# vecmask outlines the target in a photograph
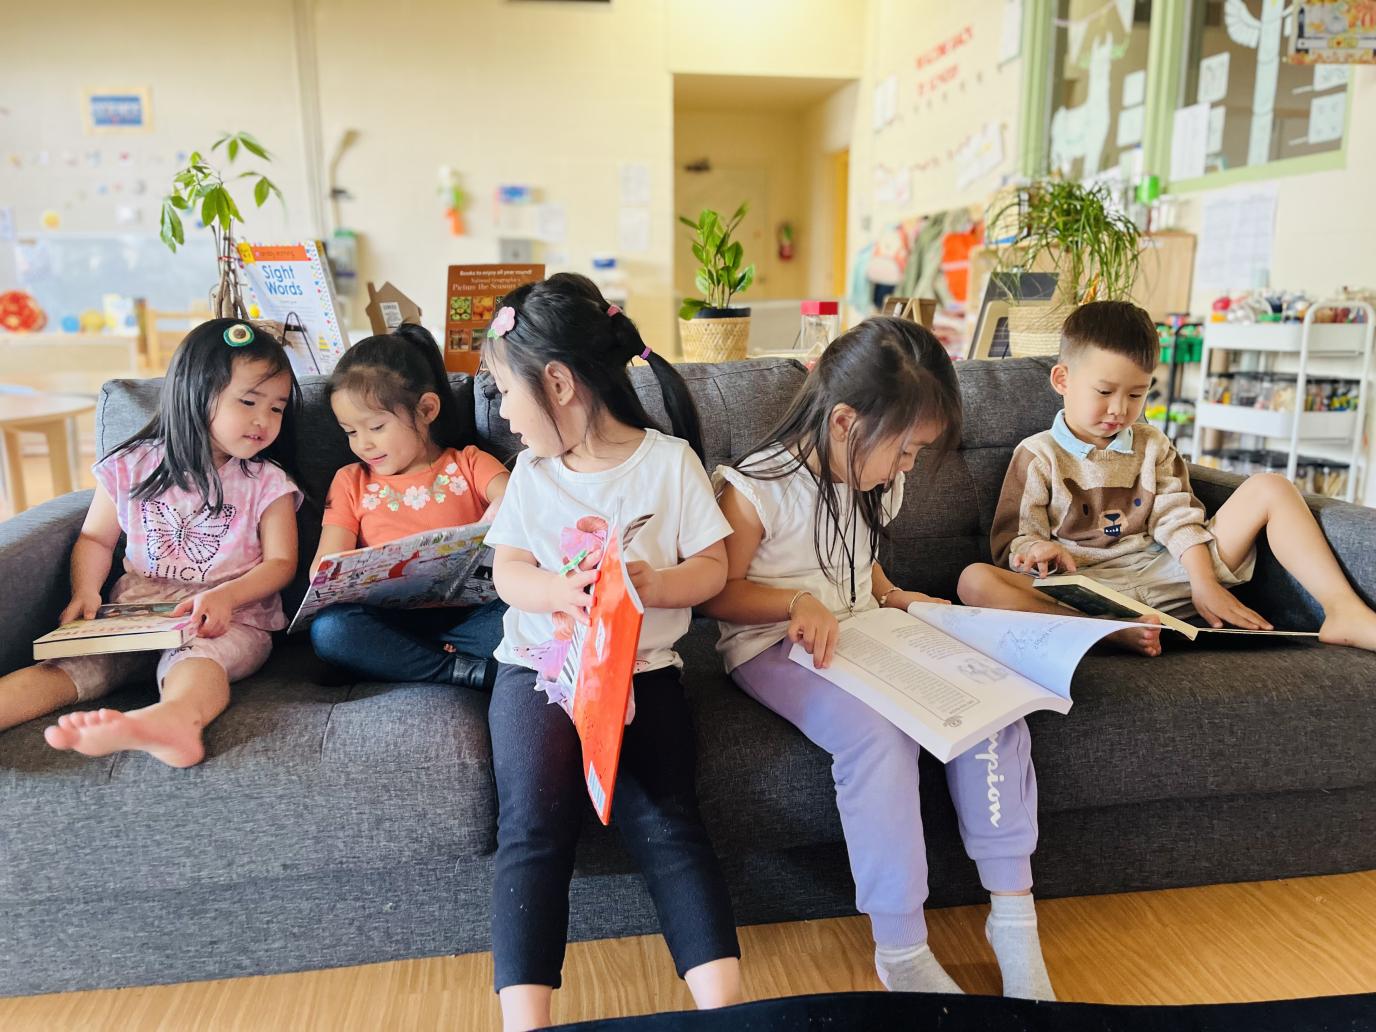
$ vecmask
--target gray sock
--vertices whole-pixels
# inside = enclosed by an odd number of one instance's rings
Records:
[[[1040,1000],[1056,1000],[1041,950],[1033,897],[1029,895],[991,895],[991,912],[986,924],[986,935],[996,954],[1003,981],[1004,996]]]
[[[960,988],[938,962],[926,942],[916,945],[900,947],[876,947],[875,962],[878,975],[885,988],[891,991],[964,994]]]

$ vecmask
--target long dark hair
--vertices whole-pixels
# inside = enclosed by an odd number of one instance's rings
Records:
[[[568,367],[593,418],[604,411],[619,422],[643,430],[654,426],[631,384],[627,367],[632,358],[645,355],[660,387],[672,434],[686,441],[701,460],[704,454],[698,413],[683,379],[667,360],[648,350],[633,321],[621,311],[613,311],[595,284],[583,275],[562,272],[545,280],[517,288],[504,298],[503,305],[514,310],[515,323],[503,336],[490,339],[485,346],[488,352],[528,385],[552,424],[555,416],[542,382],[546,365],[555,361]]]
[[[403,323],[394,332],[367,337],[348,349],[338,362],[327,383],[327,398],[339,391],[345,391],[365,400],[378,409],[402,415],[417,430],[416,411],[424,393],[435,393],[439,400],[439,413],[428,429],[431,440],[441,448],[461,448],[470,442],[465,440],[457,402],[449,385],[448,375],[435,338],[419,324]]]
[[[111,454],[126,452],[149,442],[162,447],[162,457],[153,473],[131,492],[134,500],[152,498],[174,488],[198,492],[209,509],[217,515],[224,506],[223,487],[215,465],[210,423],[219,397],[232,380],[235,362],[261,362],[267,366],[264,380],[286,371],[290,377],[289,397],[277,439],[251,459],[238,461],[245,474],[253,477],[263,461],[273,462],[295,479],[295,428],[301,406],[301,393],[282,343],[264,328],[252,327],[252,341],[234,347],[227,342],[226,330],[243,324],[240,319],[211,319],[192,329],[177,347],[164,378],[158,412],[146,426],[116,447]]]
[[[847,467],[854,475],[867,451],[882,442],[904,434],[920,423],[938,423],[943,431],[931,446],[938,462],[960,442],[962,407],[957,379],[949,355],[931,332],[910,320],[874,316],[841,336],[824,351],[776,428],[735,467],[755,479],[780,480],[804,468],[817,481],[818,493],[814,523],[814,543],[820,568],[826,569],[835,545],[857,518],[863,522],[873,553],[884,526],[883,485],[862,492],[852,483],[850,511],[842,513],[840,494],[831,477],[833,450],[829,426],[833,409],[839,404],[849,405],[858,415],[846,446]]]

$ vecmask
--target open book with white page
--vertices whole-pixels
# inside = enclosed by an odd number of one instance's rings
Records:
[[[993,733],[1037,709],[1065,713],[1071,708],[1070,683],[1075,669],[1090,647],[1108,635],[1133,625],[1119,621],[916,602],[907,610],[873,609],[843,620],[831,665],[819,671],[801,644],[794,644],[789,657],[865,702],[943,762],[948,762]]]

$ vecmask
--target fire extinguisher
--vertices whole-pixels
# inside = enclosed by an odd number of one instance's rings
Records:
[[[785,221],[780,224],[776,233],[778,258],[782,261],[789,261],[793,259],[795,250],[794,231],[790,222]]]

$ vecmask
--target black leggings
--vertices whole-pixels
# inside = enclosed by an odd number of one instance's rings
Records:
[[[583,777],[580,740],[568,715],[534,687],[535,671],[503,663],[497,675],[489,715],[499,807],[497,851],[493,901],[493,942],[496,988],[526,984],[559,987],[568,929],[569,889],[581,826],[591,807]],[[612,822],[645,879],[680,977],[703,963],[740,955],[729,897],[714,851],[700,818],[695,791],[695,749],[693,729],[678,670],[668,667],[634,677],[636,713],[625,734],[613,801]]]

